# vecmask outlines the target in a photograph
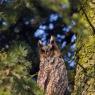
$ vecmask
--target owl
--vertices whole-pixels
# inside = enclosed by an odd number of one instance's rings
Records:
[[[44,91],[45,95],[64,95],[66,90],[68,86],[67,70],[66,69],[63,58],[62,57],[61,53],[57,45],[53,36],[51,36],[50,41],[48,45],[43,45],[41,41],[40,40],[38,44],[39,48],[40,64],[40,69],[38,73],[37,83],[40,88]]]

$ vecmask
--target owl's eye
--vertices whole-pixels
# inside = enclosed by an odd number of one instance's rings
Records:
[[[52,47],[48,50],[51,51],[55,49]]]
[[[49,45],[49,50],[51,50],[49,51],[54,50],[54,46],[53,45]]]
[[[41,52],[44,53],[45,53],[45,51],[42,47],[41,49]]]

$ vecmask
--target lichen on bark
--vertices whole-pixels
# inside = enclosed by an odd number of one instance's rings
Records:
[[[72,95],[95,95],[95,36],[87,36],[83,41],[81,44],[82,47],[81,48],[78,52],[77,54],[78,58],[78,62],[76,68],[76,74],[75,78],[74,93],[73,91]]]

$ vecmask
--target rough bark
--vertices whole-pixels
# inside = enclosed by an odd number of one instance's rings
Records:
[[[78,53],[79,58],[78,63],[76,69],[75,84],[74,89],[74,93],[73,91],[72,95],[95,95],[95,36],[90,36],[84,41],[85,45],[84,43],[83,46],[79,52]]]

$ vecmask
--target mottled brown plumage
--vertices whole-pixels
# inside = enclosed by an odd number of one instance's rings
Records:
[[[65,92],[68,86],[67,72],[66,69],[64,62],[64,61],[58,48],[52,36],[50,42],[47,46],[44,46],[40,43],[42,42],[39,42],[39,46],[40,62],[40,69],[38,73],[38,77],[37,81],[38,85],[45,93],[45,95],[64,95]]]

